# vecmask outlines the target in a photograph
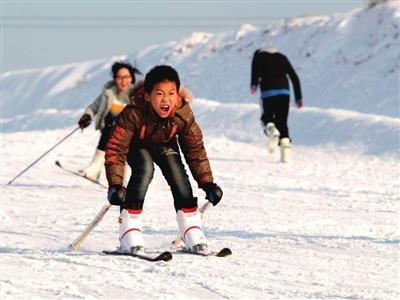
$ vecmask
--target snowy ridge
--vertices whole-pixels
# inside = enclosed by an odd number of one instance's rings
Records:
[[[56,109],[81,109],[91,103],[100,92],[102,87],[106,81],[110,80],[110,68],[113,62],[120,59],[125,59],[125,56],[121,56],[98,60],[70,64],[59,66],[52,66],[41,69],[33,69],[22,71],[8,72],[1,75],[1,83],[3,90],[3,97],[1,106],[4,118],[13,118],[21,115],[34,113],[39,110]],[[8,130],[7,126],[5,126],[4,130]],[[96,91],[93,86],[97,86]]]
[[[369,153],[395,152],[398,147],[397,122],[377,124],[386,117],[399,118],[399,96],[398,75],[400,66],[399,45],[399,31],[400,9],[398,5],[389,2],[371,9],[360,8],[346,13],[320,17],[296,18],[285,20],[276,25],[260,28],[247,24],[238,30],[219,34],[195,33],[181,41],[152,46],[128,57],[132,61],[136,61],[143,73],[156,64],[165,63],[174,65],[179,71],[183,82],[191,88],[195,97],[216,100],[222,103],[236,103],[236,105],[221,107],[217,115],[210,106],[201,107],[195,103],[196,110],[205,113],[204,109],[210,109],[209,114],[213,115],[213,127],[204,126],[212,131],[219,127],[220,133],[241,141],[253,139],[245,136],[250,125],[254,132],[260,132],[259,126],[258,97],[249,95],[250,64],[253,52],[257,48],[272,45],[286,53],[299,73],[303,88],[305,107],[302,111],[292,110],[290,120],[294,141],[306,145],[338,143],[352,144],[353,137],[348,128],[357,128],[354,141]],[[109,78],[109,68],[114,61],[125,57],[114,57],[101,60],[2,74],[1,81],[4,92],[2,104],[3,117],[1,121],[3,132],[25,131],[58,128],[75,125],[80,113],[99,93],[102,86]],[[377,116],[374,123],[360,120],[352,111]],[[236,120],[235,134],[231,136],[230,131],[232,119]],[[225,108],[229,110],[229,117],[223,115]],[[376,135],[382,143],[374,143]],[[251,109],[242,102],[252,103]],[[246,112],[254,114],[251,118]],[[364,123],[368,126],[362,131]],[[315,139],[316,133],[321,138]]]
[[[118,57],[40,69],[6,73],[1,76],[2,93],[1,188],[0,298],[5,299],[345,299],[399,299],[399,224],[400,202],[398,85],[399,63],[399,5],[390,2],[368,10],[360,8],[347,13],[324,17],[296,18],[263,29],[244,24],[239,30],[220,34],[195,33],[181,41],[152,46],[128,57],[136,58],[142,72],[161,62],[174,64],[180,72],[184,83],[192,89],[195,96],[192,107],[204,134],[204,140],[215,180],[223,189],[225,195],[219,205],[206,210],[204,228],[210,249],[231,248],[234,254],[228,258],[202,257],[174,253],[172,261],[151,263],[133,258],[112,257],[100,254],[104,249],[113,250],[118,244],[118,207],[113,207],[82,245],[79,252],[69,252],[67,247],[86,227],[106,202],[106,190],[88,181],[65,172],[53,164],[57,160],[70,169],[77,170],[90,163],[99,135],[92,126],[72,135],[11,185],[6,185],[14,176],[73,130],[84,107],[94,99],[109,76],[110,66]],[[289,164],[279,163],[279,152],[267,154],[265,137],[260,126],[259,100],[248,93],[250,61],[253,49],[273,44],[287,53],[298,71],[303,84],[305,107],[300,110],[291,107],[289,124],[293,145],[293,161]],[[157,167],[143,209],[144,236],[147,252],[152,255],[167,249],[179,232],[170,189]],[[195,196],[204,204],[204,193],[190,176]],[[104,171],[99,180],[106,184]]]
[[[130,61],[135,62],[144,73],[157,64],[164,63],[171,64],[177,68],[184,83],[190,87],[196,97],[228,102],[256,102],[255,98],[249,94],[250,64],[253,53],[257,48],[273,45],[288,55],[299,74],[303,87],[305,105],[324,108],[339,108],[367,113],[380,114],[395,117],[399,117],[398,100],[399,91],[397,77],[400,67],[400,56],[397,50],[400,45],[399,27],[400,7],[394,2],[389,2],[371,9],[359,8],[347,13],[323,17],[296,18],[284,20],[276,25],[259,28],[249,25],[244,25],[238,30],[219,34],[195,33],[179,42],[172,42],[162,45],[155,45],[127,57]],[[72,109],[83,108],[97,96],[102,85],[109,77],[109,68],[112,62],[124,57],[114,57],[100,60],[34,70],[10,72],[1,75],[1,82],[4,96],[2,101],[3,117],[11,117],[41,109],[53,108],[62,109]]]
[[[400,119],[378,115],[365,114],[339,109],[323,109],[315,107],[305,107],[301,110],[291,107],[289,126],[294,145],[313,146],[335,145],[337,147],[358,147],[368,154],[379,155],[384,153],[398,155]],[[265,141],[265,137],[262,132],[260,124],[260,109],[259,104],[225,103],[203,99],[195,99],[192,104],[195,116],[203,131],[212,136],[223,137],[240,142],[253,143],[261,146]],[[39,110],[32,114],[19,115],[19,117],[1,120],[3,127],[10,132],[21,130],[45,130],[58,128],[62,125],[67,127],[72,123],[76,123],[83,110],[64,110],[48,109],[46,110]]]
[[[298,110],[292,107],[289,120],[289,127],[293,141],[295,145],[312,146],[334,145],[340,147],[361,148],[365,153],[377,155],[385,153],[398,154],[400,119],[376,115],[372,115],[337,109],[324,109],[313,107],[308,107]],[[236,141],[258,144],[262,146],[266,141],[260,129],[260,109],[258,104],[229,104],[200,99],[193,102],[196,118],[205,132],[215,136],[223,136]]]

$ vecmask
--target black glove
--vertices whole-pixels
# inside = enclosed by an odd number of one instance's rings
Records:
[[[126,194],[126,190],[122,185],[116,184],[118,185],[113,185],[109,187],[108,191],[108,195],[107,198],[110,204],[113,205],[120,205],[124,202]]]
[[[296,107],[299,108],[303,107],[303,103],[301,99],[298,99],[294,102],[296,103]]]
[[[80,128],[83,129],[87,127],[91,124],[92,119],[90,115],[88,114],[83,114],[78,123]]]
[[[210,182],[201,186],[201,188],[205,191],[206,195],[206,199],[213,204],[213,206],[217,205],[220,201],[223,195],[222,189],[216,184],[212,182]]]

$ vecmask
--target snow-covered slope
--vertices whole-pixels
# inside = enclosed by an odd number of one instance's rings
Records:
[[[245,25],[237,31],[216,35],[197,33],[179,43],[149,49],[137,55],[137,61],[148,67],[154,64],[154,57],[160,57],[162,62],[169,63],[178,66],[189,86],[193,88],[196,95],[210,99],[224,99],[230,102],[254,102],[254,98],[249,94],[250,66],[252,55],[258,47],[275,46],[289,57],[299,74],[304,90],[304,100],[307,105],[325,108],[338,108],[367,113],[383,114],[389,116],[399,116],[399,105],[397,97],[399,94],[398,75],[400,68],[400,39],[399,34],[400,6],[394,3],[385,5],[381,5],[371,10],[357,9],[348,13],[335,15],[330,17],[318,17],[290,19],[266,28],[255,28],[250,25]]]
[[[76,127],[76,123],[85,106],[94,99],[109,76],[110,66],[118,57],[94,61],[2,74],[1,165],[1,196],[0,299],[9,299],[279,299],[400,299],[399,275],[399,219],[400,211],[399,128],[399,5],[388,3],[370,10],[360,9],[333,16],[286,20],[277,25],[258,29],[246,24],[239,30],[217,35],[197,33],[180,41],[151,47],[128,57],[137,60],[143,72],[157,63],[170,63],[177,67],[183,80],[194,92],[193,110],[204,134],[206,147],[216,182],[224,189],[224,197],[219,205],[207,211],[204,227],[211,249],[229,246],[234,251],[230,258],[207,258],[176,254],[171,262],[151,263],[135,259],[100,255],[102,249],[112,249],[118,245],[118,208],[113,208],[77,252],[69,252],[66,246],[83,231],[106,201],[106,190],[61,170],[53,164],[56,159],[72,169],[79,169],[89,163],[99,136],[91,127],[70,137],[11,185],[7,182]],[[254,49],[270,44],[277,46],[290,57],[302,80],[306,106],[300,110],[291,109],[289,122],[293,143],[293,163],[281,165],[278,153],[268,154],[259,121],[260,110],[258,99],[248,94],[250,61]],[[169,188],[158,169],[147,195],[143,214],[145,239],[148,252],[153,254],[166,249],[178,232]],[[200,202],[204,202],[204,192],[193,182],[194,191]]]
[[[384,5],[379,5],[372,9],[359,8],[347,13],[324,17],[312,17],[288,19],[264,28],[256,28],[250,25],[244,25],[238,30],[219,34],[195,33],[181,41],[152,46],[128,57],[131,61],[136,61],[143,73],[156,64],[164,63],[171,64],[179,70],[183,80],[193,91],[196,97],[211,99],[227,102],[257,102],[256,97],[249,95],[250,65],[253,52],[258,48],[270,45],[275,46],[289,57],[299,74],[303,86],[305,103],[309,106],[325,108],[336,108],[395,117],[399,116],[398,97],[399,93],[398,76],[400,65],[400,55],[398,50],[400,45],[399,26],[400,8],[397,2],[389,2]],[[1,79],[3,94],[2,105],[3,117],[9,118],[47,108],[66,109],[83,108],[99,93],[99,89],[109,76],[109,68],[112,61],[121,57],[114,57],[107,59],[31,70],[3,73]],[[18,126],[5,123],[5,129]]]
[[[217,100],[221,105],[205,105],[199,100],[195,101],[195,109],[209,115],[213,123],[212,130],[219,134],[227,134],[224,128],[234,121],[244,126],[237,126],[236,136],[248,136],[244,139],[252,139],[248,134],[249,125],[256,131],[259,124],[258,98],[249,94],[250,63],[255,48],[271,45],[276,46],[289,56],[298,71],[303,85],[305,108],[301,111],[292,110],[290,122],[295,143],[304,145],[329,144],[359,144],[370,153],[379,153],[398,150],[399,108],[399,89],[398,78],[400,65],[399,40],[400,7],[392,2],[370,9],[360,8],[347,13],[330,16],[289,19],[267,28],[256,28],[250,25],[244,25],[238,30],[220,34],[195,33],[181,41],[152,46],[128,57],[131,61],[136,61],[143,72],[160,62],[174,65],[180,72],[183,82],[190,87],[196,97]],[[1,125],[4,132],[13,132],[21,130],[38,130],[63,127],[75,124],[84,107],[93,101],[103,84],[109,77],[109,70],[112,62],[125,57],[114,57],[101,60],[2,74],[1,82],[3,90]],[[235,103],[233,112],[227,103]],[[223,116],[226,109],[229,116]]]
[[[98,136],[92,132],[77,133],[10,186],[3,185],[13,176],[72,129],[55,130],[6,134],[2,146],[5,166],[1,178],[3,192],[1,215],[1,299],[258,299],[399,299],[399,201],[398,166],[391,156],[367,156],[357,151],[349,152],[334,148],[295,147],[293,164],[279,164],[277,155],[268,156],[265,148],[249,143],[236,142],[222,137],[214,138],[206,133],[206,145],[216,180],[225,191],[221,203],[206,212],[205,228],[210,247],[214,249],[225,246],[232,248],[233,256],[224,259],[213,257],[207,258],[176,254],[171,262],[151,263],[130,258],[104,256],[99,253],[104,249],[114,249],[118,244],[118,208],[113,208],[83,244],[79,252],[68,252],[67,245],[80,234],[106,202],[106,190],[57,168],[53,162],[59,158],[66,166],[77,169],[90,161]],[[153,254],[166,249],[178,233],[171,193],[158,168],[147,195],[143,214],[144,236],[148,252]],[[204,204],[204,193],[192,182],[196,195]],[[100,179],[105,183],[104,173]]]

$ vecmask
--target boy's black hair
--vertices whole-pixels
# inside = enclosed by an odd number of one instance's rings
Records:
[[[132,78],[131,84],[135,83],[136,78],[135,77],[135,73],[141,74],[141,72],[137,69],[132,66],[129,62],[125,62],[119,61],[113,64],[111,68],[111,72],[113,79],[115,79],[119,70],[123,68],[129,69],[128,70],[129,72]]]
[[[179,76],[177,72],[173,67],[166,65],[158,65],[153,68],[146,74],[144,84],[144,91],[150,94],[155,84],[165,81],[171,81],[175,82],[177,90],[178,91],[180,87],[180,81]]]

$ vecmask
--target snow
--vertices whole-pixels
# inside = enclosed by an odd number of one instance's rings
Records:
[[[278,157],[267,155],[265,147],[210,135],[206,139],[206,144],[217,182],[224,188],[224,199],[218,206],[207,211],[205,225],[210,247],[214,249],[225,246],[232,248],[233,256],[225,259],[212,257],[204,258],[176,254],[171,262],[150,263],[133,259],[98,255],[104,249],[113,249],[118,243],[118,208],[113,208],[83,244],[80,252],[68,252],[67,244],[80,234],[106,202],[104,189],[66,173],[52,164],[59,158],[66,166],[78,168],[89,161],[97,136],[90,131],[76,134],[54,151],[11,186],[3,186],[2,229],[2,298],[132,298],[231,298],[235,299],[318,298],[393,299],[398,298],[398,219],[399,185],[393,174],[398,174],[398,167],[392,157],[372,156],[329,148],[296,147],[293,165],[277,163]],[[148,252],[154,253],[167,248],[178,232],[171,195],[158,169],[146,199],[144,213],[144,231]],[[15,133],[4,136],[3,156],[7,158],[2,178],[3,183],[69,131],[63,129],[45,132]],[[202,191],[195,189],[199,199],[204,199]]]
[[[2,74],[1,161],[1,289],[0,299],[52,298],[71,299],[222,299],[326,299],[398,299],[400,295],[399,276],[399,205],[400,201],[399,138],[399,6],[390,2],[368,10],[361,8],[342,14],[324,17],[295,18],[267,28],[258,28],[246,23],[239,30],[220,34],[194,33],[181,41],[152,46],[128,57],[137,61],[143,72],[159,62],[170,63],[177,67],[185,84],[191,88],[196,98],[192,106],[205,138],[205,143],[216,181],[223,188],[224,196],[220,204],[206,211],[204,227],[210,248],[230,247],[234,254],[228,258],[201,257],[174,253],[173,261],[152,263],[132,258],[100,255],[102,250],[118,246],[118,208],[111,209],[77,252],[68,251],[67,245],[82,232],[106,202],[106,190],[56,167],[53,161],[60,160],[67,168],[78,169],[90,162],[100,134],[92,127],[75,133],[11,185],[7,185],[8,181],[73,130],[85,106],[93,100],[109,77],[109,67],[118,57]],[[272,44],[287,54],[299,74],[303,86],[305,107],[299,110],[291,106],[289,123],[293,144],[293,163],[279,164],[279,153],[268,154],[259,121],[260,111],[258,99],[249,94],[249,70],[253,50]],[[171,193],[158,168],[146,198],[144,212],[144,235],[148,252],[154,254],[167,249],[178,233]],[[200,204],[204,203],[204,194],[191,179]],[[100,181],[106,183],[104,173]]]
[[[302,82],[305,105],[314,107],[345,109],[367,114],[371,113],[398,118],[400,112],[398,103],[400,58],[399,52],[400,44],[400,8],[397,2],[390,2],[383,5],[378,5],[372,9],[358,8],[346,13],[329,16],[286,19],[277,24],[259,28],[246,24],[235,30],[218,34],[196,32],[180,41],[174,41],[161,45],[155,45],[127,56],[144,73],[156,64],[164,63],[171,64],[177,68],[185,84],[189,86],[197,97],[233,103],[257,103],[256,98],[249,93],[250,77],[250,65],[253,53],[258,48],[272,46],[284,53],[289,57]],[[9,72],[1,74],[2,89],[4,94],[1,104],[4,118],[14,118],[19,115],[46,108],[67,109],[80,109],[90,103],[99,94],[99,89],[110,77],[109,72],[112,62],[125,56],[116,56],[110,58],[33,70]],[[23,130],[21,125],[9,123],[3,130],[8,131]]]

